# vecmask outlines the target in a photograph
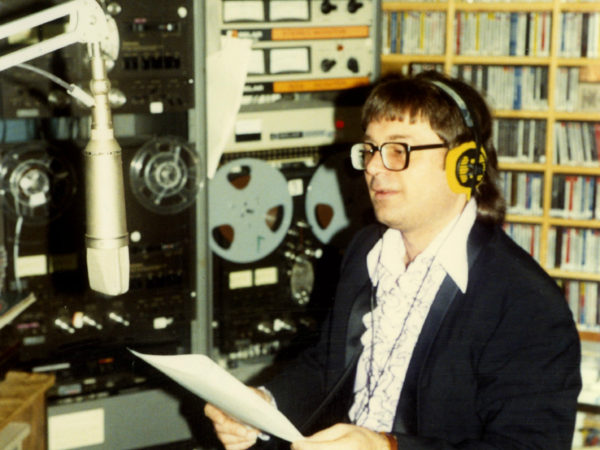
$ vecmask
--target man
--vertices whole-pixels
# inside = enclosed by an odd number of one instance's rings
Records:
[[[346,250],[331,316],[323,330],[320,342],[264,387],[280,409],[305,433],[321,429],[310,437],[292,444],[294,450],[331,449],[505,449],[511,448],[570,449],[578,394],[580,389],[578,336],[566,302],[553,280],[501,230],[505,206],[494,183],[497,175],[496,155],[491,143],[491,115],[481,96],[467,84],[430,71],[412,78],[392,77],[380,81],[372,90],[363,109],[364,142],[352,147],[353,166],[364,171],[375,214],[380,224],[361,230]],[[213,420],[217,434],[228,450],[244,449],[251,446],[257,434],[207,404],[206,415]]]

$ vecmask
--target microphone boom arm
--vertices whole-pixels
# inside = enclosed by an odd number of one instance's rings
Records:
[[[109,295],[117,295],[126,292],[129,286],[129,268],[128,235],[126,226],[122,169],[121,150],[114,136],[111,113],[108,98],[110,83],[106,75],[106,67],[103,52],[113,59],[117,58],[119,44],[117,28],[95,0],[72,0],[0,25],[0,40],[64,18],[68,20],[62,33],[0,56],[0,71],[10,68],[76,43],[88,44],[92,75],[91,86],[93,101],[90,140],[84,151],[86,188],[86,240],[88,275],[91,289]]]
[[[9,22],[0,26],[0,39],[4,39],[63,18],[69,18],[63,32],[57,35],[0,56],[0,72],[7,69],[76,43],[87,43],[97,42],[101,43],[103,51],[116,60],[118,49],[118,33],[115,26],[109,21],[101,7],[95,0],[72,0]]]

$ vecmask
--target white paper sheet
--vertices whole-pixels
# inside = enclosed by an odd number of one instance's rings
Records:
[[[250,61],[252,40],[225,36],[221,36],[221,49],[208,55],[206,59],[207,107],[207,177],[212,179],[217,169],[219,161],[228,140],[233,132],[235,120],[242,101],[243,91]]]
[[[170,377],[178,383],[205,400],[216,406],[231,416],[242,422],[290,442],[303,438],[301,434],[296,428],[280,411],[206,356],[198,354],[176,355],[152,355],[144,354],[130,350],[134,354]]]

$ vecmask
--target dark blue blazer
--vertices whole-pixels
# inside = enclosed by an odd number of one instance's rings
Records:
[[[469,279],[466,293],[462,293],[449,277],[444,280],[428,315],[413,354],[397,407],[393,431],[398,436],[399,448],[422,449],[570,449],[580,385],[580,347],[578,335],[565,299],[554,280],[498,227],[476,222],[468,238]],[[373,224],[359,232],[346,251],[332,312],[324,327],[319,343],[293,362],[265,386],[273,393],[279,407],[303,432],[309,433],[345,420],[351,402],[356,363],[362,348],[360,338],[364,330],[361,317],[370,309],[371,285],[366,266],[366,255],[385,229]]]

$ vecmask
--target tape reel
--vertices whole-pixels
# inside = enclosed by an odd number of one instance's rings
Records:
[[[256,261],[268,255],[278,247],[285,237],[292,219],[293,209],[293,202],[288,190],[287,181],[283,174],[262,160],[250,158],[242,158],[230,162],[219,168],[209,186],[209,224],[211,249],[218,255],[226,260],[238,263],[248,263]]]
[[[2,194],[4,198],[4,208],[12,215],[16,217],[22,217],[25,223],[36,225],[43,225],[60,216],[71,203],[77,190],[77,182],[74,168],[70,161],[65,158],[60,150],[52,147],[47,143],[41,142],[30,142],[13,146],[2,157],[0,164],[0,174]]]
[[[194,203],[199,187],[199,160],[193,146],[180,138],[171,136],[165,136],[152,139],[144,144],[136,153],[130,164],[129,172],[130,184],[133,193],[137,200],[147,209],[158,214],[175,214],[185,209]]]
[[[346,153],[337,153],[324,160],[319,166],[313,175],[306,190],[305,209],[306,218],[314,235],[324,244],[329,244],[338,239],[342,242],[359,228],[372,219],[372,209],[362,174],[352,169]]]

